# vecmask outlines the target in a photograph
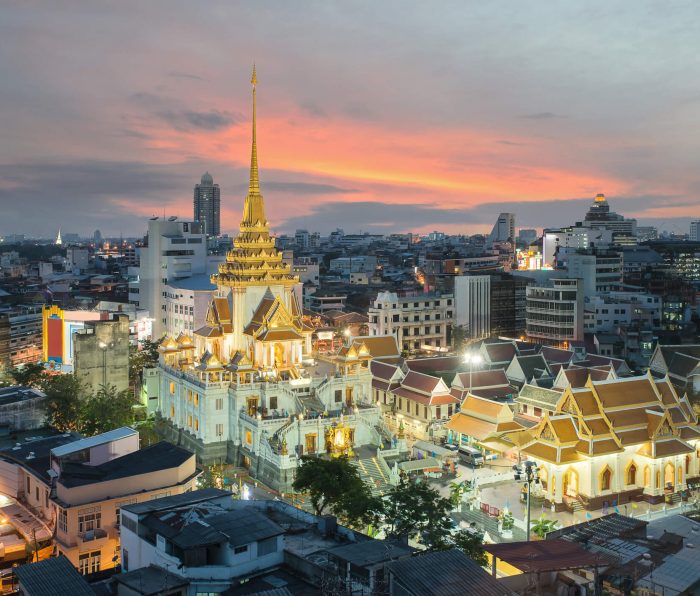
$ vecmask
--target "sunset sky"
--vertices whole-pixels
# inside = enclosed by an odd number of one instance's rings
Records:
[[[207,169],[221,186],[223,232],[236,232],[246,188],[250,138],[250,71],[254,60],[258,70],[258,139],[261,182],[272,229],[279,233],[305,228],[326,233],[340,226],[347,232],[440,231],[464,234],[487,231],[500,211],[515,211],[517,227],[563,226],[582,218],[596,192],[606,193],[614,210],[671,231],[687,231],[689,219],[700,217],[700,3],[680,2],[530,0],[526,2],[311,1],[247,2],[181,1],[3,0],[0,4],[0,234],[54,235],[59,226],[64,232],[143,235],[147,217],[164,214],[192,218],[192,187]]]

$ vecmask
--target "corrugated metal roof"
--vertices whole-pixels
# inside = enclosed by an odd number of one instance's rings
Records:
[[[65,556],[60,556],[35,563],[20,566],[16,568],[15,573],[19,580],[23,593],[33,596],[54,596],[58,594],[69,594],[73,596],[95,596],[95,592],[90,587],[86,580],[82,577]]]
[[[54,448],[51,453],[58,458],[74,452],[104,444],[116,440],[122,439],[134,435],[138,435],[137,431],[130,427],[121,427],[98,435],[73,442]]]

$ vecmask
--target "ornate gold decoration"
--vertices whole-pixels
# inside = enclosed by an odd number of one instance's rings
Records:
[[[352,455],[352,438],[353,430],[341,422],[328,428],[325,434],[325,444],[327,453],[333,457],[338,457],[342,455]]]

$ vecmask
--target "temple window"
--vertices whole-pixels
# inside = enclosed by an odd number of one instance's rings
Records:
[[[611,489],[612,472],[609,467],[606,467],[602,473],[600,477],[600,491],[607,491]]]
[[[627,485],[632,485],[636,484],[636,476],[637,470],[636,466],[633,462],[629,467],[627,471]]]

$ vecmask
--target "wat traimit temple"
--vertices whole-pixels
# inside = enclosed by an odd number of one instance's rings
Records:
[[[253,97],[252,144],[249,186],[239,233],[230,252],[211,281],[217,286],[209,307],[205,325],[189,336],[166,337],[160,347],[158,412],[168,439],[193,450],[204,464],[227,462],[247,467],[252,475],[281,490],[288,490],[301,454],[349,454],[356,446],[382,444],[380,408],[371,401],[371,342],[378,338],[356,341],[334,356],[319,360],[312,354],[311,329],[305,322],[299,302],[300,282],[282,258],[270,233],[259,181],[256,138],[256,73],[253,69]]]
[[[639,377],[586,382],[585,387],[565,389],[552,415],[546,414],[537,426],[532,429],[533,440],[523,446],[520,453],[538,463],[540,478],[547,501],[558,507],[594,509],[625,504],[632,501],[662,502],[667,495],[669,499],[678,499],[689,483],[700,477],[699,450],[700,431],[697,418],[686,396],[679,397],[668,378],[656,379],[649,374]]]

